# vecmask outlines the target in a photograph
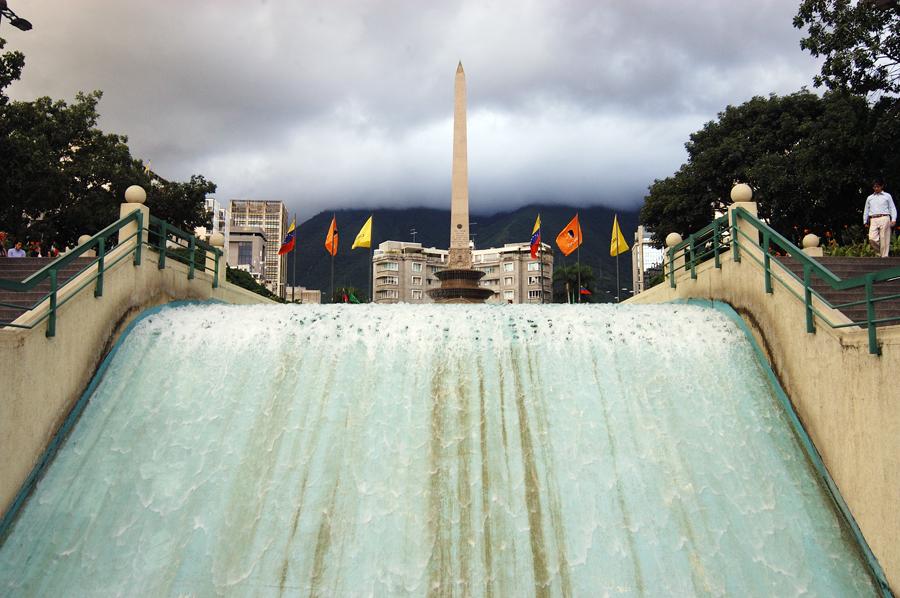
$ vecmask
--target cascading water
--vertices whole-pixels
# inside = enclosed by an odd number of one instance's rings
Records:
[[[875,593],[867,567],[809,462],[744,335],[727,317],[712,309],[689,306],[203,306],[166,309],[147,317],[125,338],[71,435],[31,497],[0,550],[0,589],[4,595],[378,595],[630,595],[855,596]]]

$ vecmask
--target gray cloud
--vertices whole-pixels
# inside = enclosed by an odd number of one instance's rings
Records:
[[[183,179],[198,171],[219,184],[219,200],[243,197],[282,199],[303,215],[329,208],[416,205],[446,207],[449,194],[453,76],[458,59],[466,66],[469,97],[470,183],[473,209],[499,209],[531,201],[570,201],[586,204],[635,205],[653,179],[669,175],[683,162],[686,137],[724,108],[760,94],[792,92],[809,83],[819,65],[799,49],[800,32],[790,26],[795,6],[782,0],[715,2],[711,0],[604,2],[594,0],[495,2],[437,2],[263,1],[121,2],[102,0],[56,3],[15,0],[11,7],[34,23],[35,30],[23,34],[4,25],[0,33],[27,57],[25,76],[9,90],[14,98],[29,99],[41,95],[71,99],[78,90],[103,89],[102,128],[129,136],[133,155],[147,159],[164,178]]]

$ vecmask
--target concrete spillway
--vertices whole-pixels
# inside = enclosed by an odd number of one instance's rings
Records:
[[[716,310],[687,306],[620,307],[588,306],[359,306],[239,307],[214,305],[167,309],[144,318],[122,342],[78,423],[0,548],[0,594],[13,595],[441,595],[521,596],[526,595],[869,595],[875,592],[866,564],[817,476],[742,331]]]

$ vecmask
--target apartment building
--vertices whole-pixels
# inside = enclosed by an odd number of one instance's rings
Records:
[[[484,271],[485,275],[478,284],[494,291],[494,295],[488,299],[487,303],[542,303],[550,303],[552,296],[552,277],[553,259],[550,245],[544,244],[543,269],[540,258],[531,260],[529,243],[511,243],[499,248],[490,248],[473,251],[473,268]],[[380,244],[373,254],[374,303],[433,303],[425,291],[441,286],[435,273],[447,267],[448,251],[443,249],[425,248],[419,243],[387,241]]]
[[[231,200],[230,205],[231,227],[255,227],[262,228],[265,233],[266,243],[264,274],[264,284],[272,292],[283,298],[286,281],[286,275],[287,255],[279,256],[278,251],[289,226],[288,214],[283,202],[279,201],[251,200]]]

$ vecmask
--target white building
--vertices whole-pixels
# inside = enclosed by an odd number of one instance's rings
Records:
[[[228,264],[230,233],[230,221],[228,208],[223,206],[214,197],[207,197],[205,200],[205,212],[206,216],[204,224],[195,228],[194,233],[197,237],[202,239],[208,242],[212,234],[219,233],[223,235],[225,240],[223,249],[225,261]]]
[[[530,245],[526,243],[511,243],[499,248],[490,248],[473,251],[473,268],[486,273],[478,284],[495,292],[487,303],[542,303],[549,303],[552,299],[552,281],[553,259],[550,245],[544,244],[542,269],[540,256],[533,260],[530,256]],[[373,254],[374,303],[432,303],[426,292],[441,285],[435,273],[447,267],[448,250],[424,247],[419,243],[387,241],[380,244]]]

